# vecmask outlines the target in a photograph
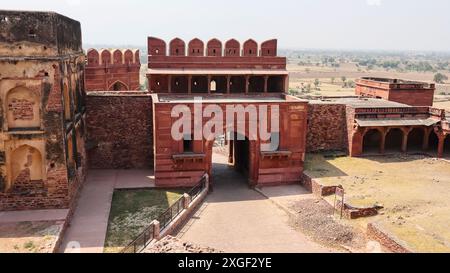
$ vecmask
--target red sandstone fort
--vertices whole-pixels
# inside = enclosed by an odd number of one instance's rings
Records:
[[[82,34],[79,22],[55,13],[12,11],[0,11],[0,90],[2,121],[0,148],[0,211],[54,208],[71,208],[89,169],[102,168],[109,169],[150,168],[154,170],[156,187],[185,187],[195,185],[205,173],[211,173],[213,141],[206,139],[194,140],[190,138],[175,140],[171,137],[171,128],[175,120],[170,114],[173,107],[181,104],[192,110],[195,97],[202,97],[203,106],[216,105],[226,112],[226,105],[279,107],[280,126],[277,135],[280,144],[276,150],[263,150],[261,141],[252,138],[248,129],[242,132],[244,140],[226,139],[230,164],[247,176],[249,186],[265,186],[299,182],[302,176],[306,152],[340,150],[354,156],[392,152],[417,152],[439,157],[450,148],[450,132],[449,123],[444,110],[433,108],[434,84],[386,78],[361,78],[356,83],[355,97],[326,97],[304,100],[288,94],[289,73],[286,69],[286,58],[277,55],[277,40],[273,39],[260,43],[250,39],[242,43],[234,39],[223,41],[216,39],[205,41],[195,38],[188,42],[176,38],[168,42],[148,36],[148,65],[147,72],[148,90],[140,90],[140,51],[133,49],[90,49],[84,53],[81,41]],[[233,124],[232,128],[253,118],[247,115]]]

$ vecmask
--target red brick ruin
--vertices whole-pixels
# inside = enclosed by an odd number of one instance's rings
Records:
[[[228,145],[229,163],[248,177],[249,186],[264,186],[299,182],[302,176],[306,152],[341,150],[352,156],[359,156],[397,152],[417,152],[439,157],[450,155],[450,126],[444,110],[432,108],[435,85],[396,79],[364,78],[357,80],[356,95],[349,97],[321,97],[304,100],[287,95],[289,79],[285,57],[277,56],[277,40],[269,40],[259,44],[251,39],[241,43],[233,38],[225,42],[215,39],[205,42],[196,38],[186,43],[177,37],[168,43],[155,37],[148,37],[148,66],[147,75],[149,90],[139,91],[139,52],[135,50],[89,50],[86,55],[82,52],[80,24],[72,19],[53,13],[0,11],[0,19],[8,17],[8,24],[0,24],[0,47],[7,56],[1,56],[0,94],[3,99],[0,154],[0,210],[13,210],[55,208],[71,208],[74,200],[89,168],[154,168],[156,187],[183,187],[195,185],[204,173],[212,174],[212,150],[214,137],[224,137]],[[229,106],[279,107],[280,127],[274,136],[279,138],[279,149],[267,151],[262,148],[265,142],[254,139],[246,127],[241,141],[227,137],[236,134],[238,124],[252,120],[260,121],[262,117],[246,115],[235,120],[228,135],[176,140],[171,135],[171,128],[177,119],[170,114],[174,106],[183,105],[193,112],[195,98],[202,98],[202,110],[211,105],[216,105],[226,113]],[[205,125],[208,119],[202,118],[200,124]]]

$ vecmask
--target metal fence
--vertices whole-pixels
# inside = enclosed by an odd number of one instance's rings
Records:
[[[157,218],[160,224],[160,229],[162,230],[166,228],[183,210],[184,208],[185,200],[184,196],[182,196],[171,206]]]
[[[154,225],[152,224],[144,230],[140,235],[123,249],[122,249],[121,253],[138,253],[145,249],[154,238]]]
[[[151,242],[154,238],[154,226],[155,225],[151,224],[129,244],[123,249],[122,249],[121,253],[138,253],[145,249]],[[184,196],[182,196],[164,212],[156,219],[160,224],[160,230],[164,229],[184,210],[185,204],[185,200]],[[188,191],[189,196],[191,197],[191,201],[198,197],[198,196],[203,190],[206,186],[208,176],[204,175],[198,184]]]

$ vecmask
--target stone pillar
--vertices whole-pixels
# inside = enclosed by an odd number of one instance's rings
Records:
[[[422,147],[423,151],[427,151],[429,147],[429,138],[432,128],[424,128],[424,132],[423,143]]]
[[[192,200],[191,196],[189,194],[185,193],[184,194],[183,196],[184,200],[184,209],[188,209],[190,204]]]
[[[385,153],[385,142],[386,136],[388,131],[381,131],[381,135],[380,148],[380,153],[383,154]]]
[[[211,75],[208,75],[207,78],[207,86],[208,84],[207,88],[208,94],[211,94]]]
[[[438,153],[437,157],[440,158],[444,157],[443,156],[444,148],[445,135],[441,133],[439,133],[438,137],[439,141],[438,146]]]
[[[268,76],[266,76],[268,75],[264,76],[264,93],[267,93],[268,91]]]
[[[227,80],[227,88],[226,93],[229,94],[230,94],[230,86],[231,76],[229,75],[226,76]]]
[[[248,94],[249,88],[249,75],[245,75],[245,93]]]
[[[188,94],[191,94],[192,92],[192,75],[188,75]]]
[[[172,75],[168,75],[168,93],[172,93]]]
[[[406,153],[407,151],[408,138],[409,132],[410,132],[412,128],[407,128],[409,129],[402,129],[403,135],[401,150],[401,152]]]
[[[233,164],[234,150],[234,140],[228,140],[229,144],[229,153],[228,162],[229,164]]]
[[[160,238],[160,222],[156,220],[155,219],[152,223],[154,228],[153,229],[153,235],[154,239],[159,240]]]

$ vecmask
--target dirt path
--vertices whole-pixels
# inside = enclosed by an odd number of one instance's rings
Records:
[[[226,163],[227,159],[224,155],[214,155],[214,192],[209,195],[204,203],[192,218],[178,234],[178,238],[198,244],[227,252],[251,252],[255,253],[268,252],[331,252],[333,251],[312,241],[305,235],[293,229],[289,224],[289,218],[286,213],[254,190],[249,189],[243,176],[229,168]]]

